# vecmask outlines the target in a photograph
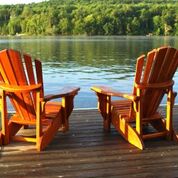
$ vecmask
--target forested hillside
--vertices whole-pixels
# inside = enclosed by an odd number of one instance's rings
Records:
[[[113,35],[146,35],[150,34],[157,35],[178,35],[178,2],[175,0],[52,0],[36,4],[34,3],[26,5],[12,5],[0,6],[0,35],[14,35],[18,34],[37,35]]]

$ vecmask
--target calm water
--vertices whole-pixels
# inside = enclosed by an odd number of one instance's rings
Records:
[[[45,88],[45,93],[57,93],[58,89],[65,85],[81,86],[81,90],[75,100],[75,108],[91,108],[96,107],[96,98],[94,94],[90,89],[91,86],[96,85],[107,85],[124,92],[131,92],[135,69],[136,58],[140,55],[154,48],[164,45],[169,45],[178,48],[178,37],[119,37],[114,36],[110,37],[28,37],[4,38],[0,38],[0,49],[11,48],[25,52],[30,54],[34,57],[40,58],[43,63],[43,69]],[[177,72],[174,79],[176,82],[174,89],[178,92],[178,72]]]

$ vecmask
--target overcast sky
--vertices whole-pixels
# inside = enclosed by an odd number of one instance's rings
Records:
[[[27,3],[25,4],[29,3],[36,2],[41,2],[46,0],[0,0],[0,5],[9,4],[22,4]]]

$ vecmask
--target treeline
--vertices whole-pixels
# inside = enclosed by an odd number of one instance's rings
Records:
[[[146,35],[150,34],[155,35],[178,35],[178,4],[176,0],[105,0],[52,0],[36,4],[34,3],[26,5],[12,5],[0,6],[0,35],[15,35],[19,34],[36,35],[84,35],[82,34],[91,35]]]

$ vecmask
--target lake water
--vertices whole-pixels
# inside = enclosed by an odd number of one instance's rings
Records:
[[[155,48],[165,45],[169,45],[178,48],[178,37],[120,37],[116,36],[106,37],[101,36],[87,37],[83,36],[77,37],[57,37],[18,37],[0,38],[0,50],[6,48],[12,48],[29,54],[41,60],[43,65],[43,70],[45,90],[45,94],[53,93],[57,93],[58,89],[65,85],[80,86],[81,90],[75,99],[75,108],[92,108],[96,107],[96,97],[90,89],[91,86],[96,85],[106,85],[124,92],[131,92],[135,70],[136,58],[142,54]],[[178,72],[177,72],[174,79],[176,83],[174,87],[175,91],[178,91]]]

